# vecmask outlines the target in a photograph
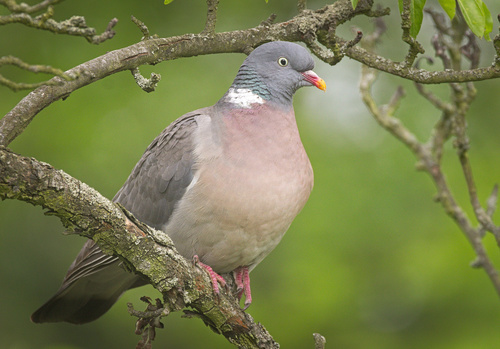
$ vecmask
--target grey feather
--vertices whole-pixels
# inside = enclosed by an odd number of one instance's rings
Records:
[[[186,189],[193,178],[193,165],[194,159],[192,138],[188,136],[193,133],[197,125],[195,117],[204,112],[200,110],[189,113],[178,119],[163,131],[149,146],[125,183],[113,200],[120,203],[134,214],[136,218],[158,229],[168,222],[177,202],[181,199]]]

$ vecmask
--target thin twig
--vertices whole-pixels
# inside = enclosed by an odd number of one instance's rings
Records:
[[[0,58],[0,67],[6,65],[12,65],[16,66],[21,69],[35,73],[42,73],[49,74],[60,77],[67,81],[73,80],[76,76],[70,75],[57,68],[45,65],[31,65],[14,56],[5,56]],[[6,86],[15,91],[26,89],[31,89],[36,88],[43,85],[52,85],[61,84],[63,81],[56,81],[52,80],[44,81],[36,83],[26,83],[16,82],[6,78],[0,74],[0,85]]]
[[[421,95],[426,99],[434,106],[438,109],[444,112],[451,112],[453,108],[451,104],[446,103],[434,94],[426,89],[423,84],[415,83],[415,86],[420,95]],[[419,68],[421,60],[426,59],[429,64],[433,64],[434,60],[430,57],[421,57],[415,62],[415,67]]]
[[[80,36],[86,38],[90,43],[97,44],[101,43],[113,37],[115,33],[112,29],[118,21],[116,18],[112,19],[109,23],[106,30],[101,34],[97,34],[95,29],[87,26],[84,16],[74,16],[66,20],[59,22],[53,20],[54,10],[52,6],[48,4],[53,2],[46,2],[47,6],[46,12],[34,18],[27,12],[15,12],[8,15],[0,16],[0,25],[5,25],[15,23],[19,23],[29,27],[50,31],[57,34],[63,34],[75,36]],[[39,9],[43,9],[43,6],[39,6]]]
[[[275,21],[277,17],[277,15],[273,13],[268,17],[268,18],[260,23],[260,26],[268,27],[272,25]]]
[[[297,8],[299,12],[299,13],[305,10],[306,10],[307,6],[307,0],[298,0],[297,4]]]
[[[315,349],[325,349],[326,341],[325,337],[318,333],[313,333],[313,335],[315,342]]]
[[[203,35],[213,36],[215,34],[215,30],[217,18],[217,13],[219,0],[206,0],[207,4],[207,12],[205,28],[204,29],[201,33]]]
[[[409,50],[406,56],[404,61],[402,62],[403,66],[408,67],[412,66],[419,53],[421,54],[425,53],[425,51],[421,44],[414,38],[410,35],[411,21],[410,8],[411,4],[411,0],[403,0],[403,11],[401,15],[401,28],[403,29],[402,40],[409,45]]]
[[[45,0],[37,4],[30,6],[25,3],[18,4],[15,0],[0,0],[0,5],[4,5],[10,12],[15,13],[32,13],[40,11],[52,5],[57,4],[65,0]]]
[[[400,104],[402,99],[406,96],[406,93],[402,86],[398,86],[396,90],[391,97],[388,104],[385,105],[381,107],[381,110],[384,114],[389,115],[394,115],[394,114],[399,107]]]
[[[467,39],[467,43],[460,48],[461,52],[470,62],[470,69],[474,69],[478,68],[480,59],[480,55],[481,51],[479,46],[477,43],[476,36],[468,29],[465,34]]]
[[[443,37],[441,33],[438,33],[433,36],[431,40],[431,43],[433,47],[435,52],[435,56],[440,58],[443,64],[444,69],[452,69],[450,57],[448,56],[445,45],[444,46],[444,41]]]
[[[438,33],[442,33],[445,34],[448,32],[449,28],[446,21],[445,16],[443,13],[432,10],[434,9],[429,8],[425,8],[424,11],[430,15],[436,28]]]
[[[134,24],[136,24],[143,34],[143,36],[142,40],[147,40],[151,38],[152,37],[150,34],[148,27],[141,21],[135,17],[136,16],[131,15],[131,19]]]
[[[468,155],[468,151],[463,151],[459,153],[459,157],[462,168],[467,185],[470,201],[473,208],[476,217],[482,226],[493,234],[497,242],[497,245],[500,246],[500,227],[496,226],[493,222],[491,218],[491,214],[488,214],[481,205],[477,194],[477,190],[473,175],[472,168]]]
[[[468,153],[470,146],[470,142],[466,132],[467,127],[466,116],[470,105],[474,99],[476,94],[476,90],[471,82],[464,87],[458,84],[450,84],[454,105],[452,116],[452,131],[456,138],[454,142],[465,179],[469,194],[469,199],[474,211],[475,215],[481,226],[491,232],[500,247],[500,228],[494,224],[491,218],[482,206],[478,197],[476,184],[473,176],[473,172]],[[480,53],[480,49],[476,42],[475,38],[472,34],[469,29],[464,29],[464,22],[456,20],[452,22],[452,26],[447,32],[441,35],[451,36],[451,43],[447,46],[451,59],[451,66],[460,68],[462,55],[469,59],[472,70],[478,66]],[[464,37],[469,40],[466,45],[461,46]],[[477,235],[481,235],[479,231]]]
[[[351,48],[359,43],[363,37],[363,33],[357,29],[355,38],[351,40],[345,42],[341,45],[334,44],[332,41],[328,41],[328,46],[331,50],[328,50],[320,46],[316,40],[314,35],[309,38],[306,42],[309,49],[319,58],[325,62],[333,66],[339,63],[345,56],[347,51]],[[335,37],[334,30],[330,30],[330,33],[328,37],[333,38]]]
[[[493,188],[491,193],[487,201],[487,212],[488,216],[492,217],[496,209],[498,200],[499,187],[497,183]]]
[[[156,73],[151,73],[150,78],[148,79],[143,77],[140,72],[139,68],[135,68],[131,70],[131,72],[137,84],[140,88],[146,92],[154,92],[158,83],[161,79],[161,75]]]
[[[496,34],[493,40],[493,45],[495,49],[496,53],[495,61],[497,66],[499,66],[500,64],[500,34]],[[497,17],[497,18],[500,23],[500,13]]]

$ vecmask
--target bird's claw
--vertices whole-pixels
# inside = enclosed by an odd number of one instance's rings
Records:
[[[219,295],[220,291],[219,290],[219,284],[225,288],[227,290],[228,290],[228,286],[224,278],[215,272],[209,265],[202,263],[197,255],[193,255],[193,263],[198,266],[202,268],[208,273],[212,283],[212,287],[214,292],[214,294]]]
[[[245,301],[244,305],[243,310],[245,310],[251,305],[252,299],[251,294],[250,283],[249,272],[248,267],[239,267],[233,271],[235,281],[237,288],[237,294],[239,301],[244,293],[245,297]]]

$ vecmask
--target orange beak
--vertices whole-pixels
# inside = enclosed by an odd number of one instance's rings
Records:
[[[304,79],[321,90],[326,91],[326,84],[324,80],[319,77],[316,73],[311,70],[300,73],[304,76]]]

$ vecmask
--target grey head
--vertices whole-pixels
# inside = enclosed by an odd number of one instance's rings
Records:
[[[273,102],[283,106],[291,106],[293,95],[300,87],[307,86],[315,86],[323,90],[326,88],[324,81],[315,74],[312,70],[314,67],[314,60],[305,48],[295,43],[280,41],[275,41],[264,44],[256,48],[244,61],[230,89],[236,90],[240,89],[249,90],[264,100]]]

